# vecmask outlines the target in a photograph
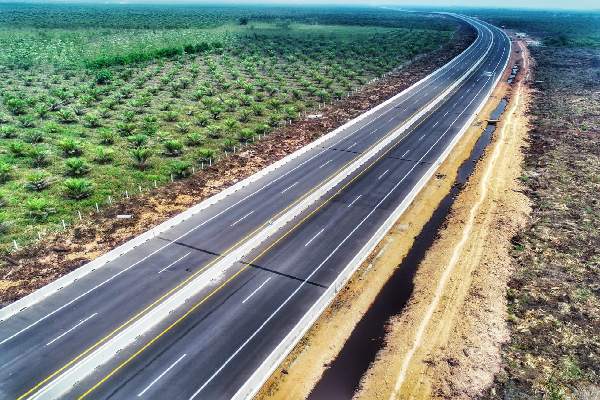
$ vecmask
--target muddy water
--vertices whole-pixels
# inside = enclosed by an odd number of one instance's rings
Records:
[[[350,399],[358,388],[361,378],[374,360],[377,352],[383,347],[387,320],[403,311],[413,291],[413,279],[418,267],[426,252],[435,240],[459,192],[468,179],[492,138],[495,128],[495,124],[489,124],[477,141],[468,159],[461,164],[455,181],[450,191],[442,200],[415,240],[411,249],[377,296],[374,302],[357,325],[337,357],[330,365],[309,396],[310,400],[325,400]],[[504,98],[491,115],[490,119],[498,120],[506,107],[507,103]]]

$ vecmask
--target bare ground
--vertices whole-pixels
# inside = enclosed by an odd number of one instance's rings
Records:
[[[533,207],[530,223],[514,237],[512,255],[516,263],[507,293],[510,340],[503,348],[504,371],[496,377],[496,385],[483,397],[509,399],[600,399],[600,67],[600,49],[533,47],[532,53],[537,62],[534,72],[534,87],[531,110],[530,146],[526,152],[522,180]]]
[[[474,38],[473,32],[467,28],[461,28],[447,45],[432,53],[420,58],[373,83],[347,98],[326,106],[319,111],[322,117],[315,119],[306,118],[281,128],[264,139],[246,148],[241,152],[226,159],[186,180],[172,184],[119,203],[87,218],[72,229],[47,238],[20,251],[3,257],[0,273],[0,305],[9,303],[24,296],[73,270],[163,221],[273,163],[403,90],[441,66],[459,53],[471,43]],[[132,214],[132,219],[116,220],[117,214]]]
[[[500,96],[510,96],[511,100],[495,134],[495,138],[454,204],[446,225],[420,265],[414,281],[415,287],[412,298],[407,308],[390,322],[386,345],[363,379],[361,389],[355,397],[360,399],[429,398],[471,399],[483,393],[493,382],[494,376],[501,368],[501,344],[509,339],[506,321],[506,289],[514,264],[510,255],[511,239],[526,223],[529,210],[529,202],[518,179],[521,175],[522,149],[526,140],[528,121],[525,113],[529,99],[529,91],[522,74],[510,93],[505,83],[495,92]],[[528,69],[527,63],[520,60],[524,70]]]

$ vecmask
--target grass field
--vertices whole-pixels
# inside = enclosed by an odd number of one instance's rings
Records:
[[[373,9],[328,8],[324,9],[234,8],[142,6],[108,6],[1,4],[0,9],[0,161],[0,247],[6,251],[16,239],[21,245],[47,230],[58,229],[78,217],[78,211],[91,211],[113,199],[190,175],[192,171],[290,120],[327,102],[340,98],[364,83],[442,45],[450,39],[456,26],[436,17],[428,19]]]

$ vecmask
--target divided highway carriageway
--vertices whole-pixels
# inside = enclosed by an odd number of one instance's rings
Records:
[[[483,105],[505,69],[511,50],[510,40],[501,30],[477,20],[456,16],[477,29],[477,37],[472,45],[452,61],[397,96],[283,160],[118,249],[0,311],[0,399],[106,398],[119,399],[222,399],[251,397],[400,215],[432,175]]]

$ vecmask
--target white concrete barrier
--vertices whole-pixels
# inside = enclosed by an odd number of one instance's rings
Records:
[[[310,309],[244,384],[233,397],[234,400],[244,400],[253,398],[266,381],[335,298],[340,289],[345,286],[355,272],[359,268],[389,231],[401,215],[405,211],[441,165],[470,126],[487,101],[489,96],[498,83],[508,62],[508,57],[504,65],[487,94],[466,123],[440,156],[431,166],[409,193],[404,200],[392,213],[369,241],[351,261]],[[509,57],[512,46],[509,39]]]

